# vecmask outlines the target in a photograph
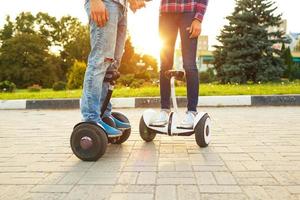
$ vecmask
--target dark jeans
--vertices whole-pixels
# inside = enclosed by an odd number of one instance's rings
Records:
[[[179,30],[180,35],[181,39],[181,47],[183,59],[183,67],[186,73],[187,87],[188,111],[197,111],[198,98],[199,94],[199,79],[198,70],[196,64],[197,42],[197,38],[190,39],[190,33],[186,30],[191,24],[194,19],[195,13],[161,13],[159,21],[159,25],[160,35],[164,43],[163,47],[160,54],[161,60],[160,83],[161,107],[163,109],[170,109],[170,92],[171,94],[170,80],[165,77],[165,71],[172,69],[174,60],[174,52],[177,35]]]

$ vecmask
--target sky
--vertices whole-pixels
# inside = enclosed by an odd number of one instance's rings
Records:
[[[2,27],[5,21],[5,16],[9,15],[14,18],[21,12],[25,11],[29,11],[35,14],[38,12],[46,12],[53,16],[59,18],[66,15],[70,15],[79,18],[83,23],[87,23],[87,17],[83,7],[84,0],[0,0],[0,27]],[[131,34],[133,44],[137,50],[143,53],[147,53],[158,56],[159,52],[159,47],[161,43],[158,34],[158,30],[159,0],[152,0],[152,2],[147,3],[147,6],[134,14],[130,10],[128,16],[128,29],[130,36]],[[231,14],[235,5],[235,0],[209,0],[209,4],[202,28],[202,35],[209,35],[209,41],[210,47],[216,43],[216,37],[226,22],[225,17]],[[300,17],[300,0],[274,0],[278,8],[277,12],[283,14],[283,19],[287,19],[288,23],[288,32],[300,32],[300,25],[299,21]]]

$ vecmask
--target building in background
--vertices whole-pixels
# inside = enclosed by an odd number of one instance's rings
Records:
[[[206,35],[202,36],[199,36],[198,39],[198,51],[207,51],[209,47],[208,38],[208,36]]]
[[[300,33],[291,33],[291,32],[285,36],[287,36],[287,37],[290,41],[290,43],[286,46],[289,46],[291,50],[292,51],[296,51],[296,48],[298,44],[300,41]]]
[[[295,51],[295,49],[300,39],[300,33],[291,33],[293,32],[288,33],[287,30],[287,25],[288,23],[286,19],[285,18],[282,22],[279,27],[271,27],[267,30],[270,32],[273,32],[280,31],[284,33],[286,37],[289,41],[289,42],[285,44],[286,47],[290,47],[291,51]],[[282,44],[275,44],[273,47],[277,49],[281,49],[282,48]]]
[[[213,59],[212,52],[208,50],[209,48],[209,38],[207,35],[203,35],[198,37],[197,54],[197,66],[200,72],[205,71],[209,68],[214,66],[212,65]],[[178,49],[177,47],[175,51],[174,65],[175,69],[182,69],[183,67],[182,56],[181,49],[181,45],[178,45]]]
[[[284,33],[285,35],[287,32],[287,20],[285,19],[283,19],[279,27],[275,26],[273,27],[269,27],[268,31],[271,32],[275,32],[280,31]]]

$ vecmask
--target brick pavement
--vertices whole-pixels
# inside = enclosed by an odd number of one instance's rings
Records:
[[[0,111],[0,199],[96,199],[121,200],[125,199],[150,200],[161,200],[227,199],[300,199],[300,107],[227,107],[225,108],[205,108],[210,114],[213,121],[213,140],[209,147],[205,149],[198,148],[193,137],[177,137],[157,136],[153,143],[146,143],[141,140],[138,134],[138,122],[143,110],[139,109],[122,110],[131,120],[133,127],[133,133],[129,140],[123,145],[110,145],[105,156],[95,163],[79,161],[72,153],[69,144],[69,138],[73,125],[80,120],[79,110],[52,110]]]

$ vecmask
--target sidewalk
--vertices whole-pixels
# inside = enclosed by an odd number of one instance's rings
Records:
[[[171,200],[228,199],[232,200],[241,199],[300,199],[300,107],[203,107],[199,109],[209,112],[213,122],[212,128],[213,140],[209,147],[201,150],[196,144],[193,136],[189,137],[177,137],[157,136],[153,143],[146,143],[141,140],[138,133],[138,127],[139,119],[144,109],[121,109],[129,118],[133,126],[132,135],[128,141],[122,145],[110,145],[104,157],[96,162],[82,162],[73,155],[69,143],[69,138],[73,127],[80,119],[80,110],[0,110],[0,199],[64,199],[153,200]],[[185,109],[179,109],[182,114]]]
[[[279,95],[257,96],[242,95],[238,96],[203,96],[199,97],[199,102],[198,106],[208,106],[212,107],[227,106],[300,106],[300,95]],[[79,108],[80,100],[78,99],[47,99],[43,100],[0,100],[0,110],[13,109],[72,109]],[[134,108],[159,107],[160,103],[160,97],[145,97],[143,98],[113,98],[112,103],[115,108]],[[187,105],[186,97],[178,97],[178,104],[183,107]]]

